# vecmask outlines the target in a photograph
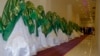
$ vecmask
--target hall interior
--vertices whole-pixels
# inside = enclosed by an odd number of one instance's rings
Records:
[[[56,12],[60,17],[64,17],[66,21],[71,21],[77,24],[81,27],[82,31],[83,34],[86,35],[87,35],[85,39],[84,39],[78,44],[65,54],[64,56],[99,56],[100,44],[100,36],[99,38],[100,34],[99,35],[100,31],[100,25],[99,23],[100,19],[98,18],[100,18],[99,14],[100,16],[100,10],[99,12],[100,8],[100,5],[99,7],[100,3],[100,0],[24,0],[27,1],[31,1],[35,6],[36,8],[38,5],[42,5],[44,8],[45,12],[52,11],[52,12]],[[0,0],[0,15],[1,17],[4,9],[5,3],[6,5],[7,0]]]

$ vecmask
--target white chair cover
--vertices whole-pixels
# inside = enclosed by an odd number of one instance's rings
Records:
[[[68,35],[67,35],[64,33],[63,33],[61,29],[59,29],[57,34],[59,39],[60,44],[61,43],[68,42]]]
[[[2,35],[0,32],[0,56],[6,56],[5,51],[6,41],[3,40]]]
[[[78,31],[78,32],[80,35],[80,36],[85,34],[81,33],[83,32]]]
[[[22,17],[20,17],[20,18],[16,24],[7,42],[6,48],[5,48],[8,56],[29,56],[35,54],[36,54],[36,49],[34,45],[32,37],[30,36],[27,28],[24,24],[23,19],[22,21]],[[32,51],[33,54],[31,54]]]
[[[49,47],[48,46],[45,35],[43,34],[45,33],[42,33],[41,25],[38,29],[39,37],[36,38],[38,38],[38,42],[40,42],[41,47],[40,51],[45,49]]]
[[[73,31],[70,37],[70,38],[74,39],[76,37],[80,37],[80,34],[74,30]]]
[[[51,47],[56,46],[55,41],[55,40],[57,37],[53,29],[47,36],[47,38],[46,36],[48,46]]]

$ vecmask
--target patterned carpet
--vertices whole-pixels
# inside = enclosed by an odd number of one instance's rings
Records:
[[[50,48],[47,49],[42,51],[38,52],[36,56],[64,56],[64,54],[71,50],[73,48],[83,40],[86,36],[81,36],[81,37],[73,39],[74,40],[71,40],[68,42],[61,44],[61,45]]]

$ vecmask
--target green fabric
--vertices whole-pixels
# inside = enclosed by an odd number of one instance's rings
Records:
[[[5,29],[4,31],[3,29],[3,38],[6,42],[8,39],[8,38],[12,32],[16,23],[18,20],[20,16],[20,14],[14,18],[7,26]],[[16,18],[16,19],[15,20],[15,18]]]
[[[47,38],[47,36],[52,30],[51,24],[50,23],[48,19],[47,20],[48,16],[47,18],[44,10],[44,9],[42,5],[39,5],[37,8],[38,14],[39,12],[38,24],[41,26],[42,30],[42,31],[45,35]]]
[[[80,31],[80,26],[79,28],[78,24],[74,23],[70,21],[69,20],[68,27],[69,31],[68,32],[70,36],[73,30],[78,31]]]
[[[73,33],[72,23],[70,20],[68,23],[68,35],[71,35],[72,31]]]
[[[52,30],[52,28],[50,22],[49,23],[48,19],[44,19],[43,22],[44,20],[44,24],[42,26],[42,31],[45,35],[47,38],[47,36]]]
[[[35,32],[37,37],[39,34],[38,33],[38,29],[43,23],[44,21],[40,18],[42,17],[39,13],[39,12],[34,6],[32,2],[28,1],[26,3],[26,8],[24,12],[23,13],[23,17],[24,23],[28,26],[30,34],[34,33],[34,30],[36,30]],[[33,22],[34,21],[36,22]],[[35,24],[36,24],[36,25],[35,26]],[[36,28],[37,29],[35,29],[35,28]]]
[[[55,24],[57,32],[58,32],[59,29],[61,29],[61,23],[60,18],[57,14],[56,16],[56,20]]]
[[[30,1],[27,1],[25,5],[26,6],[24,11],[23,12],[22,16],[23,18],[24,24],[27,26],[30,33],[30,34],[34,33],[35,27],[35,23],[34,25],[33,19],[36,19],[37,14],[35,13],[34,6]]]
[[[57,22],[56,13],[54,11],[52,14],[52,24],[55,32],[57,35],[56,31],[57,33],[57,26],[56,28],[57,23],[56,20]]]
[[[8,39],[8,38],[13,30],[13,29],[15,25],[18,20],[18,19],[20,16],[25,7],[23,6],[25,6],[24,3],[25,5],[24,0],[8,0],[4,8],[2,16],[2,20],[0,21],[2,21],[3,31],[3,38],[6,42]]]
[[[48,11],[46,16],[50,23],[51,25],[53,31],[54,29],[55,34],[57,35],[57,34],[54,22],[56,21],[54,21],[54,17],[55,15],[50,11]]]
[[[69,35],[68,32],[68,25],[66,20],[64,19],[66,18],[61,18],[60,22],[61,20],[61,28],[62,32],[68,35]]]
[[[2,18],[0,16],[0,33],[4,32],[3,31],[3,28],[1,20]]]
[[[78,24],[72,22],[72,26],[75,31],[80,31],[80,26],[79,28]]]

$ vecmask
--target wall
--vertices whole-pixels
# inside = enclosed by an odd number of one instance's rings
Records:
[[[0,0],[0,16],[2,16],[3,9],[5,4],[7,0]]]
[[[81,26],[80,19],[80,15],[77,13],[73,13],[72,21],[75,23],[76,23]]]
[[[67,15],[66,4],[65,0],[51,0],[52,4],[51,2],[51,10],[54,12],[58,12],[56,13],[62,17],[68,18],[66,17]]]
[[[98,46],[99,50],[98,48],[99,54],[100,56],[100,0],[97,0],[96,5],[96,15],[95,22],[95,26],[96,30],[95,28],[96,32],[95,32],[98,42]]]

